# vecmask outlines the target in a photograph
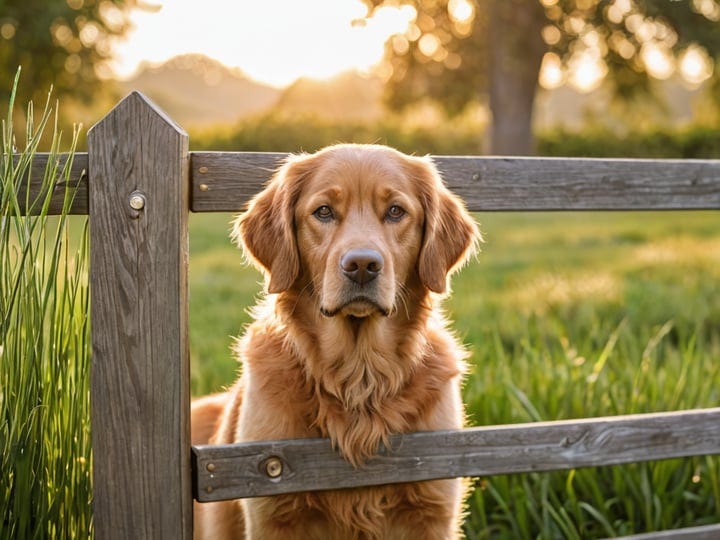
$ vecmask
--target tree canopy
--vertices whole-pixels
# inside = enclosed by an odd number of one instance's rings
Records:
[[[22,71],[19,94],[25,99],[44,99],[52,85],[56,98],[71,94],[75,97],[88,103],[96,92],[103,76],[108,74],[108,61],[112,56],[111,40],[125,34],[130,27],[129,14],[134,7],[149,8],[139,0],[0,0],[0,100],[7,101],[15,74],[21,65]]]
[[[712,77],[720,51],[720,2],[716,0],[364,0],[371,10],[387,5],[411,5],[417,15],[405,34],[393,37],[385,47],[388,78],[386,97],[392,107],[401,108],[428,97],[439,102],[452,114],[460,111],[471,101],[488,102],[493,117],[491,151],[495,153],[532,153],[531,123],[533,102],[538,82],[549,88],[568,83],[585,90],[604,82],[624,97],[648,89],[651,78],[664,79],[678,72],[693,85]]]

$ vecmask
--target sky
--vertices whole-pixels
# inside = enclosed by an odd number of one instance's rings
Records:
[[[384,8],[364,24],[358,23],[367,13],[366,6],[359,0],[203,0],[148,0],[149,4],[161,7],[156,12],[136,11],[131,15],[135,28],[115,46],[116,59],[112,69],[121,78],[129,78],[142,62],[161,63],[179,54],[201,53],[216,59],[230,67],[238,67],[253,79],[276,86],[286,86],[299,77],[327,78],[352,68],[366,71],[381,59],[385,40],[394,33],[402,32],[415,12],[411,8]]]

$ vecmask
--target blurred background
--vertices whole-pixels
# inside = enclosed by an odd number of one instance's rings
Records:
[[[0,100],[6,102],[18,66],[23,66],[18,103],[44,103],[50,88],[61,103],[61,126],[81,122],[88,128],[121,97],[134,88],[147,94],[191,134],[192,148],[293,151],[311,150],[336,141],[383,142],[417,153],[455,154],[640,155],[675,157],[707,157],[720,153],[720,3],[716,0],[271,0],[256,2],[167,0],[1,0],[0,5]]]

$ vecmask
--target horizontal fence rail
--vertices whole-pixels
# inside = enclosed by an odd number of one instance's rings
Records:
[[[720,209],[720,160],[652,160],[630,159],[539,158],[468,157],[439,156],[433,158],[451,190],[464,199],[470,211],[630,210]],[[289,154],[283,153],[232,152],[190,152],[191,210],[195,212],[237,212],[259,190]],[[80,187],[70,212],[76,214],[88,214],[88,204],[88,154],[75,153],[71,175],[73,185]],[[39,154],[35,159],[30,176],[31,195],[40,193],[47,154]],[[63,186],[59,186],[51,205],[51,213],[59,213],[63,202]]]
[[[482,476],[560,470],[701,455],[720,454],[720,407],[676,412],[632,415],[589,419],[471,428],[454,431],[426,432],[392,436],[390,450],[382,449],[378,456],[356,469],[337,454],[327,439],[304,439],[193,447],[194,497],[204,502],[246,497],[265,496],[307,491],[379,485],[465,476]]]
[[[69,211],[70,214],[85,215],[89,214],[88,173],[88,153],[74,153],[67,182],[54,182],[55,189],[50,198],[50,203],[47,213],[51,215],[58,215],[62,213],[65,200],[66,188],[76,189]],[[24,182],[20,186],[17,196],[19,204],[23,204],[28,200],[31,204],[43,195],[43,189],[46,169],[50,166],[56,166],[57,175],[60,175],[68,158],[68,154],[57,154],[53,157],[58,161],[53,164],[49,163],[52,155],[48,153],[38,153],[33,156],[32,163]],[[27,208],[21,208],[21,212],[28,212]]]
[[[474,157],[437,156],[433,158],[449,188],[463,199],[470,211],[561,210],[620,210],[713,209],[720,208],[720,160],[676,160]],[[260,190],[262,185],[287,155],[279,153],[248,153],[192,152],[192,210],[198,212],[237,211],[238,204]]]

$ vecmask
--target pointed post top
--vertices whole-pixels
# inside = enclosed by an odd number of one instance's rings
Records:
[[[149,98],[140,91],[133,90],[102,118],[87,131],[89,137],[95,129],[95,128],[119,114],[122,115],[130,112],[134,115],[143,112],[153,114],[171,129],[181,135],[187,136],[187,132],[156,104]]]

